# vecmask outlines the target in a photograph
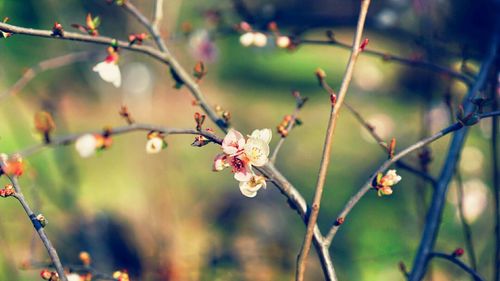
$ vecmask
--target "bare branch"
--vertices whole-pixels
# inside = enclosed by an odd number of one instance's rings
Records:
[[[432,253],[429,253],[429,260],[433,258],[439,258],[447,260],[458,266],[465,271],[470,274],[474,281],[483,281],[484,279],[473,269],[468,266],[460,260],[455,257],[455,256],[447,254],[434,252],[430,252]]]
[[[29,205],[25,199],[18,181],[17,176],[9,176],[9,179],[14,187],[15,193],[13,196],[19,201],[32,223],[37,233],[45,247],[54,266],[59,276],[62,281],[67,281],[67,279],[63,267],[56,250],[52,244],[44,230],[44,229],[37,217],[31,209]],[[4,169],[5,165],[4,161],[0,161],[0,165],[1,169]]]
[[[40,73],[45,71],[54,69],[78,62],[85,61],[93,57],[95,54],[91,52],[80,52],[76,53],[68,54],[52,58],[42,61],[28,69],[24,73],[20,79],[15,82],[12,86],[1,94],[0,95],[0,100],[10,96],[14,95],[21,91],[26,85]]]
[[[357,26],[353,40],[353,45],[350,57],[346,69],[336,102],[332,95],[332,107],[325,139],[319,173],[314,196],[307,225],[306,234],[304,238],[303,244],[297,259],[296,280],[303,281],[306,267],[306,263],[310,248],[313,234],[313,230],[316,223],[319,212],[322,194],[328,169],[334,133],[340,108],[341,108],[347,92],[353,74],[354,68],[357,58],[362,50],[360,46],[364,25],[370,2],[370,0],[363,0],[361,3]]]
[[[440,131],[433,135],[421,140],[398,153],[393,158],[386,161],[371,175],[369,179],[355,195],[351,197],[338,216],[337,219],[341,218],[345,219],[350,212],[367,192],[372,188],[372,183],[377,174],[383,172],[389,168],[390,166],[410,153],[435,141],[452,132],[458,131],[464,127],[461,123],[458,122]],[[325,244],[330,245],[340,226],[341,225],[335,222],[328,233],[325,238]],[[496,111],[480,115],[479,118],[485,118],[500,115],[500,111]]]
[[[464,189],[462,178],[461,174],[459,170],[456,171],[457,187],[457,203],[461,223],[463,228],[466,250],[471,266],[475,270],[477,270],[477,265],[472,237],[472,231],[470,226],[465,216],[464,206],[463,206],[465,198]]]
[[[471,78],[461,73],[455,71],[451,69],[438,65],[428,61],[412,59],[405,58],[397,56],[387,53],[366,48],[362,54],[365,54],[382,58],[384,61],[395,62],[411,67],[416,67],[429,70],[438,73],[442,73],[459,80],[463,82],[467,85],[471,85],[473,82]],[[323,40],[318,40],[300,39],[299,44],[326,45],[336,46],[341,48],[350,50],[352,47],[351,45],[337,41],[336,39],[327,41]]]

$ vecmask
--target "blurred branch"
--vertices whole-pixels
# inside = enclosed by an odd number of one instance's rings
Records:
[[[432,252],[430,253],[429,254],[429,260],[433,258],[439,258],[447,260],[451,262],[470,274],[474,281],[484,281],[484,279],[473,269],[468,266],[456,257],[457,256],[442,253]]]
[[[68,281],[65,274],[64,269],[58,255],[56,250],[47,236],[41,223],[31,209],[29,205],[25,199],[18,181],[17,176],[8,176],[9,179],[14,187],[15,193],[13,196],[19,201],[32,223],[34,227],[46,249],[51,260],[54,265],[57,272],[61,280],[62,281]],[[0,161],[0,167],[3,171],[5,168],[5,163],[2,161]]]
[[[118,135],[136,131],[155,131],[160,132],[166,135],[182,134],[197,135],[202,135],[212,142],[217,144],[221,144],[222,140],[214,134],[208,131],[199,131],[195,129],[186,129],[165,127],[149,124],[139,124],[135,123],[127,126],[106,129],[107,134],[111,135]],[[31,155],[47,147],[54,147],[68,145],[72,143],[85,134],[102,134],[105,130],[96,130],[85,132],[50,138],[52,142],[35,145],[18,152],[16,153],[24,157]]]
[[[154,11],[154,15],[152,27],[159,31],[159,27],[161,22],[163,18],[163,0],[156,0],[155,2]]]
[[[426,69],[431,71],[448,75],[461,81],[468,85],[472,85],[473,81],[471,78],[461,73],[455,71],[451,69],[438,65],[428,61],[412,59],[405,58],[393,55],[385,52],[377,51],[367,48],[362,52],[365,54],[381,58],[385,61],[391,62],[395,62],[412,67],[416,67]],[[299,44],[326,45],[336,46],[343,49],[347,49],[351,50],[352,46],[348,44],[340,42],[334,38],[330,38],[330,40],[321,40],[299,39]]]
[[[463,228],[465,244],[467,250],[466,250],[471,266],[475,270],[477,270],[477,264],[475,254],[472,237],[472,233],[471,228],[465,216],[464,206],[463,206],[465,198],[464,189],[462,178],[460,170],[456,170],[457,188],[457,202],[459,214],[461,222]]]
[[[366,17],[371,0],[362,0],[360,6],[360,10],[356,29],[353,40],[353,44],[351,53],[341,85],[339,90],[338,99],[333,95],[331,95],[331,111],[323,149],[322,157],[315,192],[307,225],[306,234],[304,238],[303,244],[297,259],[296,280],[303,281],[306,267],[306,263],[310,248],[313,234],[313,230],[318,217],[322,195],[327,173],[330,160],[331,149],[333,141],[333,137],[340,109],[342,107],[354,70],[354,66],[359,55],[363,50],[360,46]]]
[[[389,147],[381,137],[376,133],[375,128],[369,122],[365,120],[361,114],[349,104],[345,101],[345,107],[354,115],[356,120],[362,125],[375,140],[384,151],[389,152]],[[428,181],[433,185],[436,183],[436,180],[430,175],[424,171],[419,170],[415,168],[401,160],[396,162],[396,165]]]
[[[93,36],[69,32],[65,31],[63,37],[59,36],[52,36],[53,32],[49,30],[43,30],[20,27],[0,22],[0,31],[16,34],[22,34],[32,36],[55,39],[58,40],[67,40],[84,42],[103,45],[111,45],[115,43],[118,47],[129,50],[142,53],[152,57],[176,70],[179,79],[183,81],[202,108],[213,121],[221,128],[227,128],[226,122],[220,117],[216,113],[208,104],[198,87],[198,86],[190,76],[168,52],[161,52],[152,47],[138,44],[131,45],[127,42],[103,36]],[[7,39],[12,41],[12,38]]]
[[[494,281],[500,281],[500,260],[500,179],[499,170],[500,172],[498,141],[499,127],[498,116],[494,116],[492,120],[491,140],[492,162],[493,191],[494,199],[494,213],[495,235],[495,249],[493,262],[494,274]],[[498,63],[493,77],[497,79],[494,83],[492,90],[493,101],[492,106],[492,110],[498,110],[500,101],[500,68]]]
[[[409,281],[414,281],[421,280],[425,274],[428,263],[427,257],[432,250],[434,246],[437,236],[445,201],[446,194],[448,185],[455,171],[456,165],[460,156],[461,150],[467,135],[468,127],[455,133],[451,141],[448,153],[446,158],[433,194],[431,204],[427,213],[427,217],[419,248],[415,258],[412,270],[409,277]],[[476,94],[482,89],[486,82],[489,72],[498,53],[498,43],[500,35],[497,31],[493,36],[490,46],[482,65],[476,81],[467,94],[462,103],[465,113],[470,114],[475,106],[472,101]]]
[[[12,86],[1,94],[0,95],[0,100],[16,94],[20,91],[33,79],[39,74],[45,71],[62,67],[71,64],[78,62],[85,61],[93,57],[95,53],[89,52],[78,52],[44,60],[33,66],[25,71],[21,78],[15,82]]]
[[[412,152],[437,140],[452,132],[458,131],[464,127],[459,121],[450,126],[445,128],[431,136],[421,140],[398,153],[393,158],[386,161],[371,175],[369,179],[355,195],[350,198],[350,199],[338,216],[337,219],[345,219],[350,212],[360,200],[372,187],[372,183],[377,174],[383,172],[400,159]],[[325,238],[325,244],[330,245],[341,224],[335,222],[328,233]],[[485,113],[478,116],[481,119],[500,115],[500,111]]]

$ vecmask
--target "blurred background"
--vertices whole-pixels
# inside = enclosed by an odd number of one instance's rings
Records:
[[[21,180],[25,195],[36,211],[44,214],[49,222],[46,229],[65,264],[79,264],[79,251],[90,252],[95,269],[107,273],[127,268],[133,280],[291,280],[294,273],[295,262],[305,231],[303,223],[274,186],[270,185],[254,198],[243,197],[230,171],[212,173],[212,160],[221,149],[214,145],[197,148],[190,146],[193,136],[167,136],[168,148],[155,155],[145,154],[146,131],[114,137],[111,148],[91,158],[81,159],[73,146],[46,149],[26,159],[27,169]],[[172,52],[189,71],[201,59],[209,71],[200,86],[210,103],[230,112],[232,125],[246,135],[256,128],[273,128],[272,148],[280,138],[275,129],[285,115],[293,113],[295,103],[291,90],[296,90],[309,99],[299,116],[303,123],[291,131],[277,161],[277,166],[310,203],[313,194],[330,106],[328,95],[318,85],[314,72],[319,67],[326,71],[328,83],[337,90],[350,52],[336,46],[301,44],[289,50],[277,47],[267,25],[276,22],[281,34],[303,39],[328,40],[324,32],[332,30],[337,40],[350,44],[358,12],[358,1],[324,1],[175,0],[165,2],[160,30]],[[126,124],[118,113],[121,105],[127,105],[135,121],[173,127],[194,127],[193,114],[199,110],[186,88],[173,89],[174,82],[165,66],[143,55],[122,51],[120,63],[124,85],[118,89],[100,79],[91,68],[106,57],[106,48],[84,43],[18,36],[0,40],[0,94],[5,93],[22,75],[25,70],[44,60],[81,51],[91,52],[89,59],[41,73],[15,95],[4,94],[0,101],[0,151],[11,153],[42,142],[34,130],[33,115],[43,109],[53,115],[59,135]],[[370,41],[368,48],[411,59],[423,59],[471,76],[476,74],[488,44],[496,14],[490,1],[374,0],[369,10],[365,35]],[[346,101],[366,118],[384,140],[397,139],[397,147],[401,149],[451,124],[449,105],[456,109],[468,89],[463,82],[429,70],[405,66],[368,55],[360,55]],[[371,191],[353,211],[336,238],[331,250],[339,280],[405,280],[397,264],[403,262],[410,267],[417,248],[432,187],[401,168],[402,179],[391,196],[379,197]],[[343,109],[337,128],[331,163],[319,219],[320,228],[326,232],[349,197],[354,194],[387,156],[349,112]],[[459,166],[465,193],[464,205],[466,219],[471,225],[479,272],[488,280],[492,274],[493,241],[491,142],[491,121],[486,119],[471,129]],[[71,1],[41,0],[0,0],[0,17],[10,17],[9,24],[50,30],[55,20],[67,31],[77,31],[70,24],[84,24],[87,12],[103,20],[99,30],[102,35],[126,40],[129,33],[145,32],[144,28],[124,10],[103,0]],[[29,261],[44,262],[49,258],[17,200],[5,199],[0,201],[0,280],[38,280],[40,268],[21,266]],[[457,210],[457,183],[455,179],[450,187],[436,250],[448,253],[464,245],[464,237]],[[239,41],[240,34],[235,28],[242,20],[267,35],[268,40],[264,47],[245,47]],[[467,275],[449,263],[435,260],[429,272],[428,280],[470,280]],[[429,173],[438,176],[449,140],[448,136],[430,145],[433,161],[428,165]],[[307,280],[324,279],[314,251],[308,263]],[[131,1],[148,16],[153,16],[154,1]],[[407,162],[420,169],[418,152],[407,157]],[[154,45],[150,39],[143,44]]]

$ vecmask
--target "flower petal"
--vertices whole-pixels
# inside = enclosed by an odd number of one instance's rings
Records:
[[[104,81],[112,83],[115,87],[120,87],[121,85],[121,74],[120,69],[116,63],[115,62],[111,62],[103,61],[94,66],[93,71],[98,73],[99,75]]]
[[[266,129],[257,130],[259,129],[254,130],[250,136],[250,138],[253,138],[260,139],[269,144],[272,138],[272,133],[271,129],[265,128]]]

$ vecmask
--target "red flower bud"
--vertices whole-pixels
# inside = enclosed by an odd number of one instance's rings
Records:
[[[452,254],[455,257],[461,257],[464,253],[464,249],[462,248],[458,248],[454,250]]]
[[[360,45],[359,49],[360,49],[361,52],[364,51],[369,42],[369,39],[367,38],[365,38]]]

